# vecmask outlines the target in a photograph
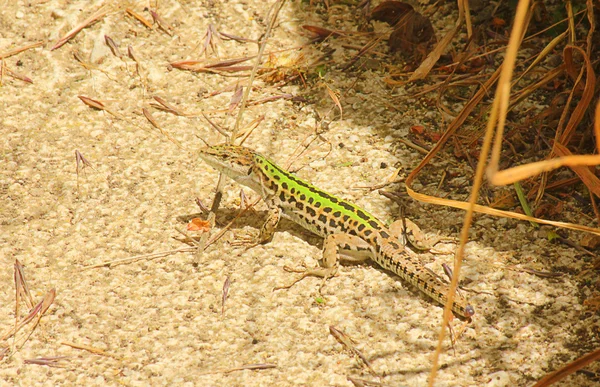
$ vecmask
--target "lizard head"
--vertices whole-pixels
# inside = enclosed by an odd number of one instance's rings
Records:
[[[213,168],[226,175],[241,184],[248,186],[252,188],[259,184],[258,177],[253,172],[256,164],[255,160],[259,157],[257,153],[245,147],[241,146],[226,144],[221,144],[200,149],[200,157]]]

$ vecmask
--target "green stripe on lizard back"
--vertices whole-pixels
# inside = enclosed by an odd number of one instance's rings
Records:
[[[371,239],[374,230],[382,231],[384,227],[379,220],[369,213],[354,204],[323,191],[280,167],[256,152],[253,156],[257,168],[262,171],[264,179],[263,183],[274,196],[280,206],[305,218],[309,219],[307,228],[324,237],[331,233],[342,232]]]

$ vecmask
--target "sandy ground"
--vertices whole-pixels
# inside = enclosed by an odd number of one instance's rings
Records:
[[[169,69],[169,61],[201,58],[198,46],[210,22],[221,31],[244,37],[258,38],[265,28],[266,5],[239,0],[224,2],[160,2],[159,13],[172,27],[172,37],[158,29],[148,29],[122,11],[113,11],[57,50],[49,50],[60,37],[102,5],[102,1],[3,1],[0,7],[0,53],[40,40],[43,46],[5,59],[8,67],[33,79],[33,85],[5,76],[0,91],[0,226],[0,334],[15,325],[13,263],[20,259],[36,302],[54,287],[57,300],[26,342],[30,325],[16,335],[20,350],[0,361],[0,385],[80,385],[351,386],[348,376],[394,385],[422,386],[426,384],[443,310],[395,278],[371,265],[345,265],[318,296],[319,279],[306,279],[287,291],[272,291],[296,277],[282,266],[315,265],[320,255],[320,240],[283,221],[272,243],[247,250],[230,245],[236,236],[256,233],[264,214],[262,204],[235,223],[233,230],[202,254],[182,253],[110,267],[83,269],[87,265],[185,247],[175,227],[186,228],[177,217],[198,214],[195,198],[211,203],[218,175],[194,156],[203,139],[213,144],[224,141],[201,117],[182,117],[151,109],[156,120],[187,149],[181,151],[150,125],[140,112],[158,95],[189,114],[228,108],[231,91],[209,98],[209,93],[235,83],[237,78]],[[446,340],[437,386],[523,386],[598,346],[598,316],[581,306],[590,290],[579,283],[578,273],[589,266],[581,252],[549,242],[528,224],[479,216],[476,220],[461,277],[475,293],[468,294],[477,314],[453,349]],[[265,118],[245,143],[282,164],[317,128],[321,136],[294,164],[298,174],[330,192],[354,201],[387,222],[398,218],[398,205],[365,188],[383,182],[399,165],[410,171],[422,157],[398,142],[413,124],[436,130],[441,126],[440,114],[423,99],[414,99],[404,90],[387,88],[378,69],[344,72],[338,69],[356,53],[332,42],[336,50],[324,82],[340,92],[344,115],[341,120],[324,86],[308,88],[298,84],[277,88],[260,80],[250,99],[257,100],[285,92],[310,98],[310,103],[279,100],[250,107],[243,118],[247,123],[263,114]],[[294,48],[308,41],[299,28],[303,23],[355,30],[352,7],[337,4],[328,13],[297,1],[286,3],[267,51]],[[428,234],[456,237],[463,213],[408,202],[407,212]],[[434,193],[443,170],[464,175],[469,168],[459,163],[438,161],[416,188]],[[218,221],[221,226],[233,218],[239,205],[239,187],[228,181]],[[348,334],[371,364],[373,373],[329,334],[330,324]],[[228,41],[219,45],[221,59],[255,54],[256,45]],[[103,41],[107,34],[125,51],[131,44],[142,63],[138,74],[133,60],[114,56]],[[444,255],[423,255],[423,262],[438,273],[442,262],[452,262],[453,242],[437,245]],[[504,268],[516,264],[566,274],[559,278],[542,278]],[[453,2],[447,2],[434,25],[438,32],[454,24]],[[26,359],[66,355],[57,368],[24,363]],[[120,117],[85,106],[77,96],[81,95],[100,100]],[[232,128],[235,117],[224,111],[209,115],[222,127]],[[582,386],[596,383],[588,374],[578,374],[561,385]],[[94,166],[76,176],[76,149]],[[275,369],[220,371],[257,363],[275,364]],[[454,182],[463,191],[447,195],[464,198],[468,190],[468,176]],[[231,281],[229,296],[222,313],[222,286],[228,276]],[[65,342],[101,349],[103,356],[68,346]],[[75,51],[99,69],[87,69],[74,59]],[[133,9],[151,19],[143,4],[131,4]],[[316,112],[327,118],[328,126],[316,121]],[[13,347],[13,338],[0,343],[0,348]]]

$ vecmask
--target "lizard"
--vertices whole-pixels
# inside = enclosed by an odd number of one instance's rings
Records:
[[[370,258],[381,267],[394,273],[440,304],[445,305],[449,286],[442,282],[419,262],[417,258],[407,253],[405,247],[381,221],[357,205],[328,193],[303,180],[250,148],[236,145],[224,144],[200,148],[199,155],[208,165],[242,185],[249,187],[260,195],[268,208],[268,217],[261,229],[257,243],[265,243],[271,240],[279,221],[282,216],[298,224],[307,230],[324,238],[321,268],[307,270],[303,278],[307,275],[313,275],[328,278],[335,274],[339,255],[350,261],[363,261]],[[457,293],[453,301],[452,310],[454,314],[464,318],[469,318],[475,314],[474,309],[461,294]]]

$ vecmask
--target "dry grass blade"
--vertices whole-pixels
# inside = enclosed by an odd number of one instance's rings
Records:
[[[123,58],[121,57],[123,56],[118,47],[118,46],[110,36],[106,35],[104,35],[105,41],[107,45],[110,49],[113,54],[119,58]]]
[[[244,43],[258,43],[258,41],[254,39],[252,39],[241,37],[234,35],[222,32],[219,32],[219,35],[223,38],[227,40],[233,40]]]
[[[491,113],[489,117],[485,136],[479,157],[470,197],[460,237],[460,242],[455,254],[454,265],[455,274],[452,279],[448,293],[442,321],[439,332],[437,347],[433,357],[432,368],[428,383],[429,387],[433,387],[438,367],[439,357],[441,353],[448,323],[452,315],[451,311],[458,282],[466,243],[469,236],[469,231],[485,170],[485,166],[496,124],[498,123],[496,134],[501,134],[506,116],[510,94],[510,83],[518,51],[525,31],[529,6],[529,0],[521,0],[517,6],[514,24],[510,36],[505,58],[503,63]],[[500,142],[497,136],[495,141]]]
[[[154,100],[158,102],[158,104],[150,104],[154,107],[167,112],[174,114],[178,116],[187,116],[187,114],[178,109],[177,108],[160,97],[156,96],[153,96]]]
[[[547,45],[544,48],[535,58],[525,71],[523,71],[519,77],[513,82],[513,86],[515,85],[527,74],[545,58],[548,56],[567,35],[567,30],[561,34],[557,36]]]
[[[139,255],[131,257],[108,261],[97,264],[85,266],[80,270],[94,269],[102,267],[113,267],[118,265],[127,264],[135,262],[139,260],[151,260],[168,256],[174,254],[182,252],[192,252],[197,249],[194,247],[184,247],[186,248],[181,248],[162,252],[146,254]]]
[[[234,92],[230,100],[229,106],[228,109],[230,114],[232,114],[235,109],[239,104],[241,101],[243,94],[243,87],[237,84]]]
[[[228,373],[245,370],[261,370],[268,369],[277,368],[277,365],[273,364],[265,363],[261,363],[257,364],[250,364],[232,368],[226,369],[220,369],[203,372],[197,375],[205,375],[221,373]]]
[[[596,80],[596,76],[589,57],[582,49],[576,46],[568,46],[563,50],[567,74],[574,74],[576,66],[573,60],[573,52],[578,51],[583,57],[585,64],[581,69],[577,78],[569,99],[570,100],[575,92],[579,92],[580,83],[583,75],[586,74],[586,79],[584,89],[582,94],[580,100],[573,111],[564,132],[559,136],[559,142],[564,145],[568,144],[573,135],[577,126],[581,121],[594,95]],[[561,131],[558,129],[557,134]],[[568,103],[565,108],[567,110]]]
[[[7,51],[3,53],[0,53],[0,60],[1,60],[25,51],[42,46],[43,46],[44,42],[43,41],[39,41],[39,42],[32,43],[27,45],[16,48],[12,50]]]
[[[77,186],[78,191],[79,189],[79,175],[81,170],[81,172],[85,171],[85,167],[90,167],[92,170],[96,170],[95,169],[89,161],[77,150],[75,150],[76,164]]]
[[[228,297],[228,294],[231,282],[230,276],[227,276],[227,277],[223,285],[222,294],[222,308],[221,312],[222,316],[224,314],[225,304],[226,301]]]
[[[114,357],[113,356],[105,352],[104,350],[90,346],[81,344],[78,344],[64,341],[60,344],[64,345],[77,349],[79,349],[84,350],[97,355]]]
[[[18,320],[18,315],[15,321],[16,322],[14,327],[8,331],[2,336],[1,340],[5,340],[9,338],[17,333],[27,324],[32,321],[37,314],[41,311],[43,303],[43,299],[29,311],[31,312],[21,320]],[[15,307],[16,311],[19,312],[19,307]],[[19,301],[21,300],[16,300]]]
[[[6,72],[9,75],[16,79],[18,79],[27,83],[33,84],[33,80],[30,78],[14,71],[9,68],[3,60],[1,63],[0,61],[0,65],[2,68],[2,73]]]
[[[154,10],[150,10],[151,15],[155,22],[159,27],[162,30],[170,36],[173,36],[172,32],[173,28],[155,11]]]
[[[600,359],[600,348],[583,356],[562,368],[558,370],[547,375],[541,379],[534,385],[531,387],[544,387],[549,386],[563,379],[569,375],[583,368],[589,364]]]
[[[169,64],[174,68],[185,70],[199,72],[206,72],[227,71],[231,72],[236,71],[242,71],[250,69],[252,66],[233,66],[235,65],[252,59],[255,56],[239,58],[207,63],[205,60],[184,60],[172,62]]]
[[[264,98],[259,100],[249,101],[246,106],[253,106],[265,103],[274,101],[280,99],[292,100],[297,101],[307,101],[302,97],[297,97],[291,94],[279,94],[281,95],[277,95]]]
[[[32,296],[28,295],[28,287],[24,279],[24,275],[21,264],[16,259],[15,268],[16,300],[15,301],[15,326],[3,335],[0,340],[5,340],[14,335],[26,325],[37,317],[37,318],[30,331],[17,347],[24,345],[35,330],[41,319],[55,300],[56,294],[55,289],[51,289],[37,305],[30,307],[30,311],[28,315],[19,321],[19,307],[22,296],[27,300]],[[27,306],[33,305],[32,300],[26,302]],[[16,351],[13,347],[12,353]]]
[[[347,335],[342,331],[338,329],[334,326],[330,325],[329,330],[330,334],[342,345],[360,359],[371,372],[374,373],[370,363],[362,353],[356,348],[354,344],[354,340]]]
[[[326,84],[325,85],[326,89],[329,96],[333,101],[338,108],[340,112],[340,120],[342,120],[343,115],[343,111],[341,103],[336,93]]]
[[[518,272],[523,272],[527,273],[543,278],[556,278],[561,277],[565,275],[565,273],[550,272],[537,270],[525,267],[507,266],[506,265],[506,269]]]
[[[269,19],[269,23],[264,34],[256,56],[256,60],[249,78],[247,87],[243,95],[240,108],[236,120],[231,138],[233,139],[237,138],[237,133],[240,127],[243,115],[255,77],[261,62],[263,54],[267,44],[269,37],[277,19],[278,15],[286,0],[279,0],[273,4],[269,11],[272,15]]]
[[[121,119],[128,121],[128,120],[116,112],[112,110],[107,108],[102,102],[82,95],[77,96],[82,102],[91,107],[100,110],[105,111],[115,117]]]
[[[42,365],[51,367],[62,368],[67,366],[63,362],[70,358],[66,356],[54,356],[52,357],[44,357],[32,359],[25,359],[24,362],[25,364]]]
[[[152,29],[152,23],[145,18],[129,8],[126,9],[127,14],[131,15],[133,17],[139,21],[146,27],[150,29]]]
[[[462,1],[458,0],[459,8],[459,16],[454,27],[448,31],[444,37],[442,38],[417,69],[413,73],[407,82],[412,82],[416,80],[422,79],[427,76],[440,57],[446,49],[462,25],[464,18],[464,9],[462,5]]]
[[[376,386],[376,387],[381,386],[391,386],[377,381],[351,377],[348,376],[347,378],[355,387],[359,387]]]
[[[160,126],[154,117],[148,109],[144,107],[143,109],[142,107],[142,112],[145,117],[153,126],[159,130],[161,134],[174,144],[180,149],[184,149],[180,142],[173,137],[165,130]]]
[[[103,6],[97,11],[75,27],[62,37],[51,49],[52,51],[62,46],[83,29],[95,23],[101,19],[108,14],[110,10],[108,6]]]
[[[204,249],[205,249],[214,243],[224,235],[227,230],[229,230],[236,220],[244,214],[249,210],[253,208],[261,199],[259,198],[252,203],[246,207],[240,210],[232,220],[224,227],[210,238],[205,241]],[[211,212],[209,216],[212,215],[214,216],[215,209],[211,208]],[[209,235],[205,234],[203,235]],[[214,201],[213,204],[214,206]]]
[[[591,51],[593,46],[592,41],[593,43],[593,38],[595,31],[595,11],[594,6],[592,0],[586,0],[587,17],[590,25],[590,28],[588,32],[586,43],[586,53],[588,57],[591,57]]]
[[[30,291],[29,287],[25,278],[24,269],[20,261],[16,258],[14,266],[15,282],[17,291],[19,296],[23,298],[26,304],[29,309],[33,308],[34,304],[33,298]]]
[[[215,123],[211,120],[203,113],[201,113],[202,115],[209,124],[222,135],[225,137],[227,143],[228,141],[229,143],[229,135]]]
[[[239,145],[242,145],[251,134],[265,118],[265,116],[261,115],[248,124],[242,131],[238,132],[238,136],[233,139],[236,140],[240,138],[242,139],[239,141]]]
[[[146,107],[142,108],[142,112],[143,114],[146,118],[153,126],[161,131],[161,133],[163,132],[162,129],[151,113]]]
[[[139,65],[139,61],[132,46],[130,45],[128,45],[128,56],[135,62]]]
[[[41,312],[42,316],[46,312],[53,303],[55,299],[56,295],[56,291],[55,289],[51,289],[46,295],[42,301]]]
[[[200,55],[204,54],[208,56],[208,48],[210,47],[213,53],[218,57],[218,50],[219,38],[219,34],[213,24],[209,24],[203,38],[205,39]]]
[[[600,229],[576,224],[558,221],[554,221],[540,218],[532,217],[520,213],[497,209],[481,205],[475,204],[473,208],[474,211],[480,213],[490,215],[497,217],[503,217],[549,225],[561,228],[571,229],[572,230],[591,233],[595,235],[600,235]],[[469,202],[438,198],[416,192],[410,188],[407,189],[408,194],[413,198],[424,203],[428,203],[436,205],[452,207],[463,210],[467,210],[469,207]]]
[[[600,180],[587,165],[595,166],[600,164],[600,155],[575,157],[571,153],[566,147],[558,143],[554,143],[554,151],[558,156],[563,157],[563,162],[570,160],[575,161],[575,163],[568,165],[579,177],[588,189],[598,197],[600,197]],[[600,103],[598,107],[600,110]],[[599,141],[600,137],[596,139]]]
[[[472,37],[473,33],[472,23],[470,10],[469,1],[467,0],[459,0],[458,3],[459,9],[459,13],[461,8],[464,10],[465,18],[465,22],[467,30],[467,36],[469,39]]]
[[[556,142],[554,143],[554,152],[558,154],[560,153],[567,156],[554,159],[546,160],[523,165],[497,172],[489,179],[494,184],[499,185],[510,184],[515,181],[523,180],[533,176],[565,166],[570,167],[577,173],[576,167],[594,166],[600,164],[600,155],[566,155],[571,153],[563,146]],[[596,107],[594,131],[596,143],[600,145],[600,102]],[[587,178],[588,174],[579,169],[580,173]],[[588,178],[587,182],[592,182]]]
[[[100,110],[106,110],[106,109],[105,105],[101,102],[85,96],[79,95],[78,98],[87,105],[93,108]]]

